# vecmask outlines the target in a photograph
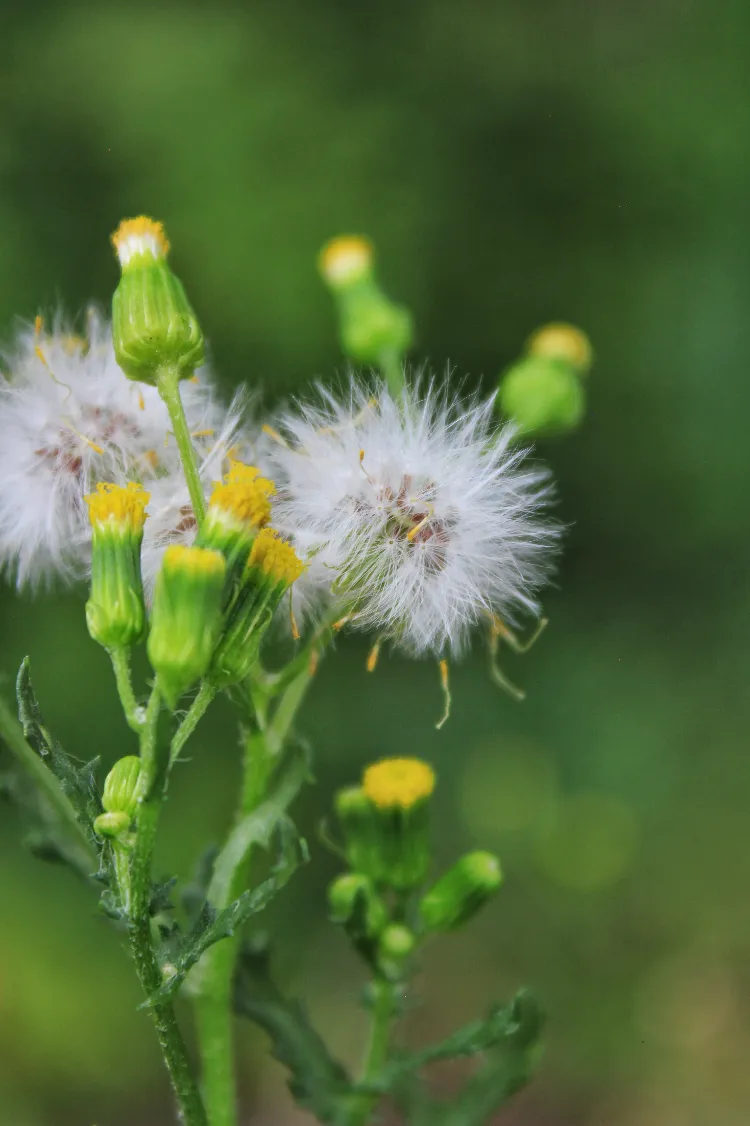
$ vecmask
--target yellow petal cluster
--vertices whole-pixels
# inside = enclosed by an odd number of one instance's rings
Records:
[[[226,567],[224,558],[219,552],[198,547],[188,547],[183,545],[175,544],[167,548],[164,555],[163,566],[165,571],[181,571],[187,574],[212,576],[217,575],[223,575]]]
[[[434,789],[436,779],[434,772],[428,764],[416,758],[392,758],[382,760],[370,766],[365,770],[362,783],[365,794],[379,809],[398,808],[407,809],[430,796]]]
[[[290,586],[304,571],[306,566],[299,558],[291,545],[273,529],[265,528],[260,531],[253,544],[248,563],[249,567],[257,567],[276,582]]]
[[[262,528],[270,518],[271,510],[270,499],[276,491],[273,482],[261,475],[258,469],[238,461],[232,461],[228,472],[222,482],[216,482],[210,501],[210,508],[234,518],[239,522]]]
[[[96,528],[106,524],[112,524],[125,526],[134,531],[142,531],[146,516],[145,508],[151,496],[141,485],[131,482],[124,487],[109,482],[102,482],[97,485],[96,492],[85,496],[89,511],[89,516],[92,526]]]

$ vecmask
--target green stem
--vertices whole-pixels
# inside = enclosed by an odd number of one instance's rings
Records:
[[[170,768],[178,758],[184,746],[194,731],[216,695],[216,688],[204,680],[201,684],[200,688],[178,728],[171,743],[169,764]]]
[[[376,1083],[388,1059],[391,1027],[395,1007],[394,1003],[395,985],[382,979],[375,979],[372,985],[373,997],[370,1037],[360,1083],[366,1087]],[[356,1102],[348,1126],[366,1126],[379,1099],[379,1095],[363,1094]]]
[[[272,719],[266,723],[265,706],[257,710],[258,728],[247,737],[244,750],[242,794],[235,825],[215,863],[213,876],[208,892],[208,900],[217,910],[225,907],[240,895],[247,885],[253,848],[267,846],[277,823],[308,777],[307,762],[300,756],[279,780],[272,795],[267,797],[269,782],[285,741],[313,674],[308,659],[288,685],[280,698]],[[194,973],[192,988],[194,998],[197,1032],[203,1064],[202,1087],[211,1126],[237,1126],[236,1086],[232,1029],[232,983],[240,939],[235,936],[216,944],[207,951]]]
[[[405,383],[403,365],[403,357],[398,351],[390,349],[384,349],[378,359],[378,364],[391,394],[395,398],[399,398],[404,390]]]
[[[70,841],[72,856],[82,870],[93,870],[96,864],[96,857],[90,840],[55,774],[45,765],[44,761],[26,741],[20,723],[0,696],[0,737],[41,792],[56,816]]]
[[[163,368],[157,373],[156,386],[168,410],[190,496],[195,517],[199,526],[205,517],[205,499],[199,473],[194,449],[179,389],[179,373],[171,368]]]
[[[129,650],[124,647],[117,647],[108,650],[115,675],[116,684],[126,721],[130,727],[136,734],[140,735],[144,722],[144,710],[138,703],[132,684]]]
[[[128,933],[131,951],[139,979],[147,997],[152,996],[162,984],[162,977],[152,945],[151,920],[152,862],[157,829],[165,792],[167,756],[161,753],[158,741],[158,724],[161,706],[159,690],[155,685],[148,703],[140,739],[141,763],[139,806],[130,869],[130,903]],[[194,1079],[188,1053],[171,1004],[167,1002],[150,1006],[159,1043],[171,1079],[179,1110],[180,1118],[187,1126],[208,1126],[201,1097]]]

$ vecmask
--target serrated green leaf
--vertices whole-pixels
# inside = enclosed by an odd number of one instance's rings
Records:
[[[270,876],[257,887],[244,893],[230,905],[218,911],[205,901],[201,910],[189,933],[164,944],[159,955],[165,982],[145,1003],[151,1005],[168,1000],[180,987],[190,969],[197,963],[205,951],[223,939],[231,936],[253,915],[263,910],[286,884],[293,873],[308,857],[306,844],[297,834],[293,824],[288,818],[278,825],[279,843],[279,854]]]
[[[274,1056],[290,1071],[289,1088],[297,1104],[311,1111],[320,1122],[335,1126],[348,1126],[354,1094],[350,1078],[341,1064],[332,1057],[320,1036],[312,1026],[302,1005],[296,1000],[284,998],[271,978],[267,950],[245,946],[240,955],[235,981],[234,1010],[264,1029],[272,1041]]]
[[[65,794],[74,810],[79,823],[87,829],[90,838],[94,843],[97,839],[93,831],[93,822],[102,811],[94,774],[99,759],[79,765],[65,753],[46,726],[31,682],[29,657],[21,662],[16,684],[19,717],[25,738],[44,760],[51,771],[58,779]]]

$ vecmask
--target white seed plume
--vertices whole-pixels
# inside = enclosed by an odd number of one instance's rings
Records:
[[[538,614],[537,591],[546,578],[557,535],[556,526],[542,514],[551,492],[547,473],[525,461],[525,452],[512,444],[512,428],[495,428],[493,400],[461,399],[435,384],[418,385],[395,400],[382,383],[372,393],[353,382],[344,401],[321,389],[318,402],[284,414],[277,426],[281,440],[269,443],[266,466],[279,490],[272,520],[312,562],[313,583],[340,602],[358,628],[374,631],[415,655],[457,653],[464,647],[471,629],[482,619],[496,616],[512,622],[521,610]],[[298,582],[304,597],[305,578]]]
[[[40,325],[24,327],[0,363],[0,457],[0,568],[14,574],[19,585],[36,585],[56,575],[72,579],[85,573],[89,563],[89,524],[84,497],[100,480],[123,484],[130,480],[142,482],[149,489],[162,478],[175,480],[179,460],[166,409],[154,387],[127,381],[115,360],[109,323],[95,312],[89,313],[86,342],[73,336],[60,320],[51,333],[43,332]],[[181,384],[188,422],[200,451],[212,449],[225,420],[225,410],[219,405],[207,374],[201,371],[198,383]]]

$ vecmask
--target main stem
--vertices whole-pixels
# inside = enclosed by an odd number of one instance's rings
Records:
[[[178,448],[194,514],[199,526],[205,517],[205,499],[199,473],[194,449],[179,389],[179,373],[171,368],[162,368],[157,374],[156,383],[157,389],[167,408]]]
[[[398,351],[391,349],[383,349],[378,358],[378,365],[390,392],[394,399],[399,399],[404,389],[405,384],[402,355]]]
[[[152,944],[151,919],[152,862],[158,822],[163,802],[166,777],[166,757],[158,747],[158,723],[161,703],[158,687],[154,687],[147,708],[140,741],[141,767],[139,805],[130,872],[130,902],[128,934],[131,951],[139,979],[148,998],[162,985],[162,977]],[[159,1042],[175,1093],[181,1121],[188,1126],[208,1126],[201,1097],[194,1079],[188,1053],[171,1004],[166,1002],[150,1006]]]
[[[367,1086],[377,1081],[388,1059],[391,1025],[394,1012],[394,984],[376,977],[372,985],[373,999],[370,1038],[361,1079],[362,1086]],[[349,1126],[366,1126],[379,1099],[379,1095],[363,1094],[356,1104],[349,1121]]]

